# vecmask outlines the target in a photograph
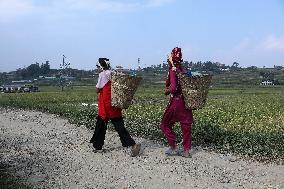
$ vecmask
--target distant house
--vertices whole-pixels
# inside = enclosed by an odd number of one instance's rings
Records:
[[[220,68],[221,71],[230,71],[230,69],[228,68]]]
[[[1,89],[1,92],[9,93],[12,92],[10,93],[16,92],[20,90],[25,86],[21,85],[18,85],[12,84],[14,85],[5,85],[1,86],[0,91]]]
[[[202,73],[198,71],[191,71],[191,75],[194,76],[202,75]]]
[[[13,84],[21,84],[32,83],[32,81],[30,80],[19,80],[17,81],[12,81]]]
[[[130,74],[134,71],[133,70],[127,69],[125,69],[121,66],[116,66],[115,69],[116,71],[121,72],[126,74]]]
[[[271,81],[263,81],[259,84],[262,85],[273,85],[275,84]]]
[[[123,67],[121,66],[116,66],[116,69],[123,69]]]
[[[76,78],[75,77],[67,76],[63,76],[60,78],[67,80],[75,80]]]
[[[16,84],[18,85],[12,84],[14,85],[6,85],[0,86],[0,92],[3,93],[13,93],[30,92],[39,92],[39,91],[38,87],[31,85],[22,85]]]
[[[49,77],[45,76],[39,76],[39,79],[44,80],[56,80],[57,78],[53,76],[47,76]]]
[[[224,68],[226,65],[218,62],[216,63],[217,67],[222,68]]]

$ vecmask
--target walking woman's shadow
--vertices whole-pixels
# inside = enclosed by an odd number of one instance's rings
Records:
[[[153,140],[148,139],[144,139],[140,142],[141,144],[141,156],[147,155],[147,151],[150,150],[150,151],[154,150],[158,150],[164,153],[164,150],[168,148],[166,144],[162,142],[158,142]],[[192,146],[191,155],[195,155],[201,152],[204,149],[200,146],[194,146],[196,145]],[[178,144],[178,150],[181,152],[183,152],[182,144]]]

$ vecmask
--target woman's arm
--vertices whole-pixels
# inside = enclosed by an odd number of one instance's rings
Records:
[[[96,92],[97,94],[101,92],[102,89],[100,88],[96,88]]]
[[[169,71],[170,77],[170,89],[169,89],[171,94],[175,94],[177,91],[177,85],[178,87],[177,83],[178,79],[177,78],[176,71],[171,70]]]

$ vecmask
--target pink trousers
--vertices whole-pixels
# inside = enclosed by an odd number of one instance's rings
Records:
[[[171,97],[169,104],[166,109],[163,116],[160,126],[161,129],[163,133],[167,139],[170,146],[174,148],[176,147],[176,135],[174,131],[173,132],[173,127],[176,122],[179,122],[181,126],[182,135],[183,141],[183,146],[184,150],[190,150],[191,148],[192,137],[191,136],[191,128],[193,120],[192,110],[185,109],[185,105],[183,97],[181,95],[178,97]]]

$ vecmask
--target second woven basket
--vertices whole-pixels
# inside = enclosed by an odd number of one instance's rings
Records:
[[[208,92],[210,84],[212,79],[212,75],[208,75],[188,76],[184,74],[180,73],[178,75],[179,82],[181,86],[182,90],[182,95],[183,93],[186,108],[194,110],[203,108],[206,102]]]

